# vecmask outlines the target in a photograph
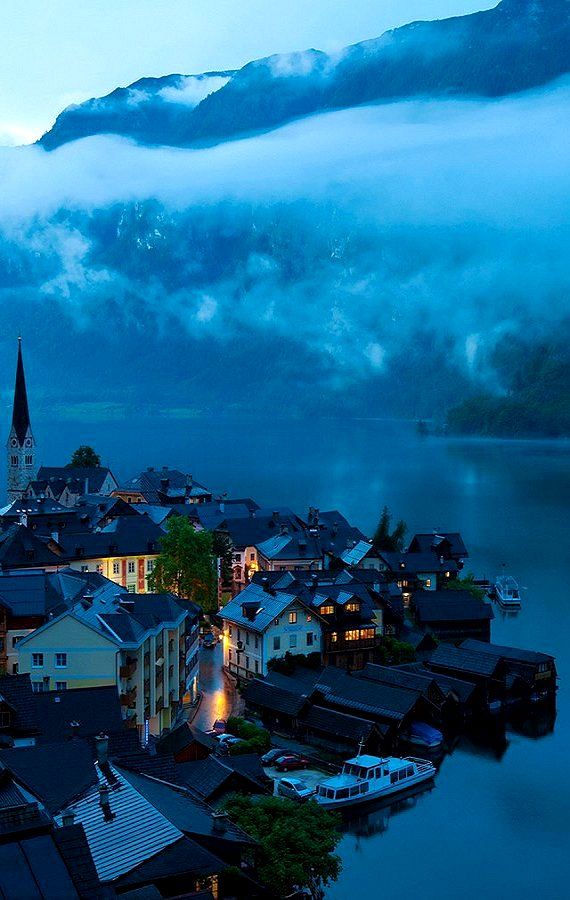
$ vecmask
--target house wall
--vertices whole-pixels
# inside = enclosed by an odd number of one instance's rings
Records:
[[[34,633],[23,643],[17,644],[19,673],[30,673],[32,684],[42,684],[44,690],[56,690],[56,682],[66,682],[68,689],[109,685],[117,683],[118,656],[118,647],[113,642],[70,615],[57,620]],[[56,667],[55,654],[60,653],[67,653],[67,663],[65,667]],[[32,658],[33,653],[43,653],[43,666],[33,666]]]
[[[322,653],[322,639],[320,621],[300,604],[293,602],[266,630],[263,636],[244,626],[224,621],[223,636],[223,645],[224,667],[230,672],[240,677],[253,677],[257,674],[267,675],[267,661],[277,658],[283,658],[287,652],[294,654],[307,654],[315,652]],[[313,644],[307,644],[307,633],[313,634]],[[296,614],[296,622],[289,622],[290,613]],[[237,645],[241,640],[241,648]],[[275,646],[277,640],[279,647]]]
[[[99,572],[115,583],[127,588],[132,593],[146,593],[148,589],[148,577],[152,572],[158,553],[142,555],[106,557],[89,559],[85,558],[79,558],[69,562],[70,568],[85,572]]]

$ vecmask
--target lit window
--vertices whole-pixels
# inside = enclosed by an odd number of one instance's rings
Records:
[[[358,640],[360,636],[360,632],[357,630],[349,630],[344,635],[346,640],[349,641]]]
[[[331,635],[331,640],[333,643],[338,641],[338,634],[335,632],[334,631]]]
[[[135,572],[135,561],[128,561],[128,573],[130,574],[134,574]]]
[[[44,663],[44,657],[43,653],[32,653],[32,667],[36,668],[43,667]]]
[[[114,561],[113,564],[113,574],[115,575],[119,575],[120,573],[120,565],[119,561]]]
[[[334,613],[334,607],[331,605],[325,605],[320,608],[320,611],[321,615],[330,615]]]
[[[67,653],[55,653],[55,666],[58,668],[67,667]]]
[[[359,612],[360,610],[360,604],[357,602],[349,602],[351,603],[347,603],[346,608],[347,612]]]
[[[251,561],[255,561],[255,552],[251,552],[250,555],[250,559]]]
[[[231,637],[232,637],[232,627],[233,626],[229,625],[228,630],[228,636]]]
[[[290,612],[289,613],[289,624],[296,624],[297,622],[297,613],[296,611],[292,611]]]
[[[426,587],[430,588],[432,584],[432,582],[431,578],[427,578],[425,582],[426,586]]]

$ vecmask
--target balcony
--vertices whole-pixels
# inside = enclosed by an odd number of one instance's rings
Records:
[[[131,709],[136,706],[136,699],[137,693],[136,686],[129,691],[124,692],[120,694],[120,703],[122,707],[126,707]]]
[[[156,679],[156,687],[157,689],[162,686],[163,682],[163,674],[161,669],[157,670]]]
[[[155,665],[159,666],[163,665],[164,661],[164,649],[162,645],[156,647],[155,660]]]
[[[164,708],[164,698],[162,695],[157,698],[156,703],[155,705],[157,710]]]
[[[136,672],[137,668],[137,660],[128,658],[125,664],[120,666],[120,678],[123,680],[128,680],[132,678]]]
[[[144,664],[145,668],[149,666],[150,662],[150,653],[148,650],[144,655]]]

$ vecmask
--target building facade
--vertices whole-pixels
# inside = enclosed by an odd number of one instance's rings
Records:
[[[21,340],[19,337],[15,385],[13,405],[12,423],[7,443],[7,480],[8,496],[10,501],[17,500],[23,496],[29,482],[35,478],[36,472],[36,445],[31,426],[22,353]]]

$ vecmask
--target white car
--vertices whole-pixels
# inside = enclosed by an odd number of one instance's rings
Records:
[[[307,800],[315,794],[315,790],[311,788],[304,782],[300,780],[292,778],[284,778],[279,781],[277,788],[278,795],[297,800]]]
[[[228,750],[230,746],[239,743],[240,743],[244,740],[232,734],[224,733],[216,736],[217,741],[220,748]]]

